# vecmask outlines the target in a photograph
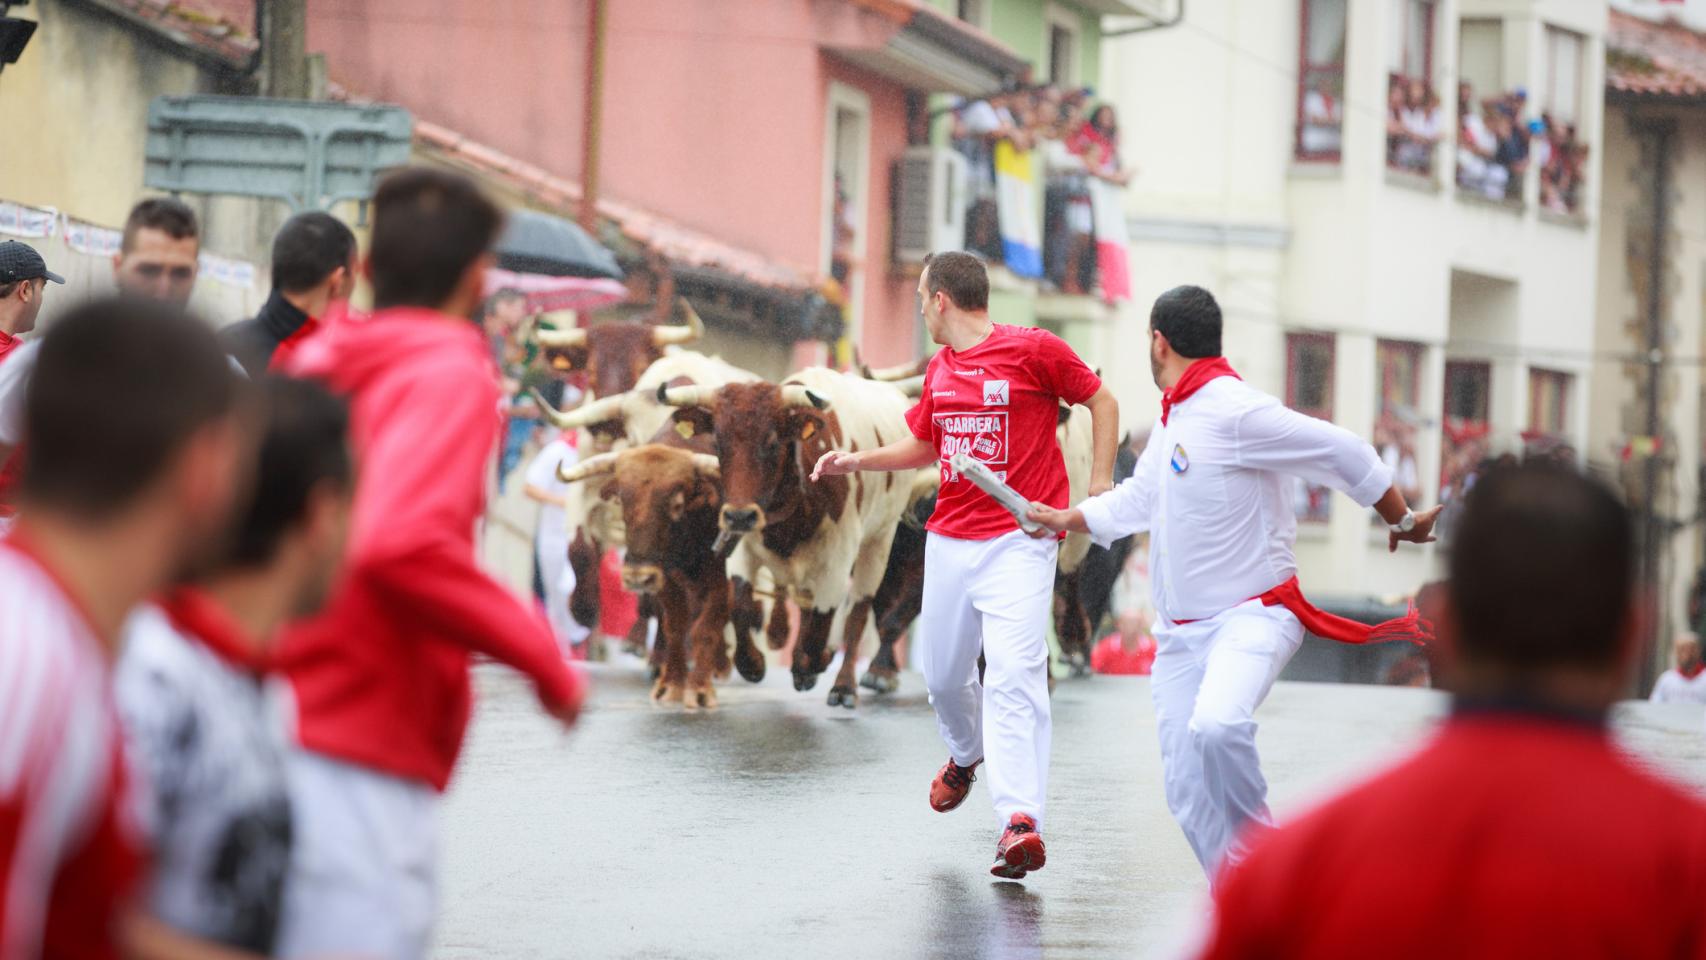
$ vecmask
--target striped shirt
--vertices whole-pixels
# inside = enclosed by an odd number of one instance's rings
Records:
[[[41,956],[91,958],[116,956],[113,921],[141,868],[139,833],[126,788],[127,778],[107,656],[90,622],[51,570],[16,536],[0,542],[0,960]]]

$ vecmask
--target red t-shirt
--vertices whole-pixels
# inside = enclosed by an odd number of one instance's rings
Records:
[[[932,443],[940,453],[942,484],[928,530],[955,539],[990,540],[1017,529],[1017,521],[1000,504],[951,470],[948,460],[962,450],[985,463],[1021,495],[1058,509],[1068,506],[1068,480],[1057,438],[1059,403],[1082,404],[1101,388],[1101,380],[1060,338],[1045,330],[997,324],[985,341],[963,353],[944,347],[928,363],[921,398],[906,416],[914,436]]]
[[[1616,748],[1604,730],[1515,714],[1459,714],[1415,757],[1298,820],[1256,839],[1248,859],[1228,871],[1219,885],[1209,958],[1506,958],[1511,957],[1706,958],[1706,801],[1642,769]]]

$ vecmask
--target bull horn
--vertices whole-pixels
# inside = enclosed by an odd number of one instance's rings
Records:
[[[688,321],[683,325],[655,326],[652,331],[653,341],[656,346],[683,345],[698,341],[703,337],[705,329],[702,320],[686,298],[680,298],[679,301]]]
[[[619,395],[597,399],[565,412],[552,407],[536,389],[530,389],[530,394],[548,420],[559,429],[568,430],[582,429],[606,421],[624,419],[622,405],[625,395]]]
[[[720,463],[717,457],[709,454],[693,453],[691,456],[694,467],[701,474],[716,479],[720,479]]]
[[[921,374],[891,383],[906,396],[915,399],[921,397],[924,386],[925,377]]]
[[[557,471],[558,480],[565,483],[573,483],[596,476],[613,472],[619,453],[606,453],[597,455],[572,465],[559,464]]]
[[[782,399],[785,406],[799,407],[811,407],[820,411],[827,410],[830,406],[830,401],[801,384],[786,384],[781,389]]]
[[[869,379],[880,381],[891,382],[907,379],[920,373],[920,363],[915,361],[911,363],[882,368],[869,368],[867,375]]]
[[[858,346],[854,346],[852,350],[852,368],[861,378],[868,379],[872,379],[872,370],[870,366],[863,361],[861,351]]]
[[[541,347],[561,349],[577,349],[586,347],[589,332],[583,326],[566,330],[551,330],[537,329],[534,333],[535,340]]]
[[[656,395],[657,403],[674,407],[714,407],[716,403],[716,388],[707,385],[689,384],[671,387],[667,383],[659,385]]]

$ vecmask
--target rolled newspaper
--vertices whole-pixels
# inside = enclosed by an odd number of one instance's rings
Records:
[[[962,452],[954,455],[949,461],[952,469],[988,494],[1012,514],[1025,533],[1034,533],[1044,528],[1026,518],[1031,503],[1001,479],[984,463]]]

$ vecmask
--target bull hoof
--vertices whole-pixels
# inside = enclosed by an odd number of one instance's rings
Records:
[[[1089,664],[1075,660],[1069,664],[1071,677],[1075,679],[1082,679],[1091,676],[1093,672]]]
[[[687,690],[683,699],[683,707],[686,712],[696,712],[701,709],[709,711],[717,709],[718,704],[715,689],[708,684],[701,689],[691,689]]]
[[[799,692],[811,691],[815,686],[820,674],[803,674],[796,671],[793,675],[793,681],[795,690]]]
[[[732,675],[732,668],[731,663],[726,653],[722,653],[718,655],[714,665],[714,675],[717,680],[726,680]]]
[[[671,702],[684,702],[685,686],[680,684],[674,684],[660,680],[654,685],[651,696],[654,704],[660,705]]]
[[[870,670],[861,677],[860,686],[879,694],[890,694],[896,692],[899,688],[899,682],[898,675]]]
[[[851,687],[837,685],[830,690],[827,701],[829,706],[833,707],[838,706],[854,710],[857,706],[857,691]]]
[[[767,665],[764,656],[754,648],[747,648],[736,652],[734,664],[740,675],[745,680],[752,683],[761,682],[765,677]]]
[[[647,677],[649,682],[656,684],[661,676],[662,671],[660,667],[652,664],[648,664]]]

